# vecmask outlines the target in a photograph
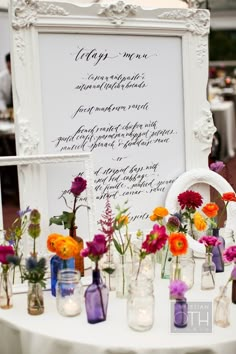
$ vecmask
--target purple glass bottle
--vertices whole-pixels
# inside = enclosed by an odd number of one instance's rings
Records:
[[[61,259],[59,256],[55,255],[51,258],[50,262],[51,280],[51,292],[53,296],[56,296],[56,291],[57,275],[59,270],[66,269],[66,268],[75,269],[75,259],[73,258],[66,260]]]
[[[178,328],[184,328],[187,326],[188,318],[188,306],[186,298],[182,298],[184,299],[176,299],[176,303],[174,305],[174,326]]]
[[[216,273],[219,272],[224,272],[224,265],[223,256],[223,252],[225,248],[225,241],[223,237],[219,235],[219,230],[218,228],[214,228],[213,231],[213,236],[217,237],[221,242],[222,243],[218,246],[213,247],[212,251],[213,257],[212,255],[212,260],[215,264],[216,268]]]
[[[85,292],[85,303],[87,315],[87,319],[89,323],[93,324],[107,320],[106,319],[107,309],[108,303],[109,291],[105,284],[103,283],[100,275],[100,271],[98,269],[94,269],[92,277],[93,277],[93,281],[91,285],[89,285]]]

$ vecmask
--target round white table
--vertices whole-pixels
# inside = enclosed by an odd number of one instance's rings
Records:
[[[170,333],[171,308],[169,299],[168,280],[160,280],[158,267],[155,294],[155,322],[153,328],[146,332],[135,332],[128,327],[126,316],[126,300],[116,298],[114,293],[110,293],[107,321],[92,325],[87,323],[85,308],[79,316],[71,318],[61,316],[57,313],[55,300],[48,291],[44,293],[45,297],[45,313],[39,316],[31,316],[27,314],[27,301],[26,294],[14,295],[14,307],[9,310],[0,310],[0,354],[7,354],[135,354],[236,354],[236,305],[231,304],[231,325],[225,329],[212,325],[212,333]],[[194,287],[186,295],[188,302],[204,303],[211,302],[218,292],[219,286],[224,284],[230,270],[231,266],[227,267],[226,273],[216,274],[216,289],[212,291],[200,291],[200,280],[199,273],[202,260],[198,260],[197,278]]]

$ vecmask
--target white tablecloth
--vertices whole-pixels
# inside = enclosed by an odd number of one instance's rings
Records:
[[[235,114],[234,105],[232,101],[221,102],[211,103],[211,110],[213,114],[214,122],[218,132],[219,132],[221,138],[221,142],[220,159],[222,160],[226,160],[231,157],[235,157],[236,141],[236,131]]]
[[[135,332],[128,327],[126,317],[126,299],[116,299],[114,292],[110,294],[107,321],[92,325],[87,323],[85,308],[79,316],[71,318],[62,317],[57,313],[55,300],[49,292],[45,292],[45,313],[39,316],[31,316],[27,314],[26,294],[14,295],[14,307],[9,310],[0,310],[0,354],[7,354],[125,354],[236,354],[236,305],[231,304],[231,325],[225,329],[213,325],[213,333],[203,334],[170,333],[170,305],[168,288],[169,280],[161,280],[157,273],[155,299],[155,322],[153,328],[146,332]],[[217,274],[216,283],[216,289],[212,291],[200,291],[200,279],[199,275],[200,265],[204,260],[199,260],[197,276],[194,287],[186,294],[189,301],[212,301],[218,292],[219,285],[223,285],[228,276],[226,273]],[[227,266],[227,273],[231,270]]]

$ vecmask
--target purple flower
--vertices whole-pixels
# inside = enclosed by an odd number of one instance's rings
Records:
[[[17,211],[18,216],[21,218],[26,214],[30,212],[31,212],[31,210],[29,206],[27,206],[28,207],[24,210],[21,210]]]
[[[226,249],[225,250],[223,254],[223,258],[225,262],[229,262],[229,263],[233,261],[236,261],[236,246],[231,246]]]
[[[71,188],[70,190],[72,194],[74,194],[75,197],[79,196],[86,188],[87,184],[87,181],[81,177],[75,177],[74,181],[72,183]]]
[[[185,282],[184,282],[180,280],[172,280],[169,287],[170,291],[170,296],[176,299],[183,299],[185,294],[188,289],[188,287]]]
[[[231,278],[232,280],[236,280],[236,267],[235,265],[231,273]]]
[[[84,257],[89,257],[92,261],[96,261],[100,259],[102,255],[108,251],[105,235],[101,234],[97,234],[96,236],[95,234],[93,241],[89,242],[86,242],[87,246],[87,248],[83,249],[80,253],[81,256]]]
[[[221,161],[216,161],[210,164],[210,169],[215,172],[218,173],[222,171],[222,170],[225,166],[225,164]]]

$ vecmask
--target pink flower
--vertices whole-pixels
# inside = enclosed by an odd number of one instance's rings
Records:
[[[79,196],[86,188],[87,184],[87,181],[81,177],[75,177],[74,181],[72,182],[71,189],[70,188],[71,193],[73,193],[75,197]]]
[[[176,299],[183,299],[186,291],[188,290],[188,287],[184,281],[178,280],[173,280],[175,281],[171,281],[169,288],[170,289],[170,293],[171,297],[175,298]]]
[[[93,241],[89,242],[86,242],[87,246],[87,248],[83,249],[80,253],[81,256],[84,257],[89,257],[91,260],[96,261],[100,259],[102,255],[108,251],[108,249],[106,243],[106,239],[104,235],[102,234],[97,234],[99,235],[95,235]]]
[[[156,224],[153,227],[152,231],[147,235],[145,240],[142,244],[142,249],[144,249],[148,254],[151,253],[155,253],[162,248],[165,244],[168,238],[168,236],[166,233],[166,231],[165,226],[160,226]]]
[[[0,247],[0,262],[3,264],[9,264],[9,262],[7,260],[7,256],[10,255],[15,255],[14,250],[12,246],[2,245]]]
[[[221,244],[221,242],[217,237],[211,236],[203,236],[198,240],[201,244],[202,243],[207,247],[212,247],[217,246]]]
[[[216,161],[210,164],[210,169],[215,172],[218,173],[222,171],[222,170],[225,166],[225,164],[221,161]]]
[[[229,262],[236,261],[236,246],[231,246],[224,250],[223,257],[224,261]]]

